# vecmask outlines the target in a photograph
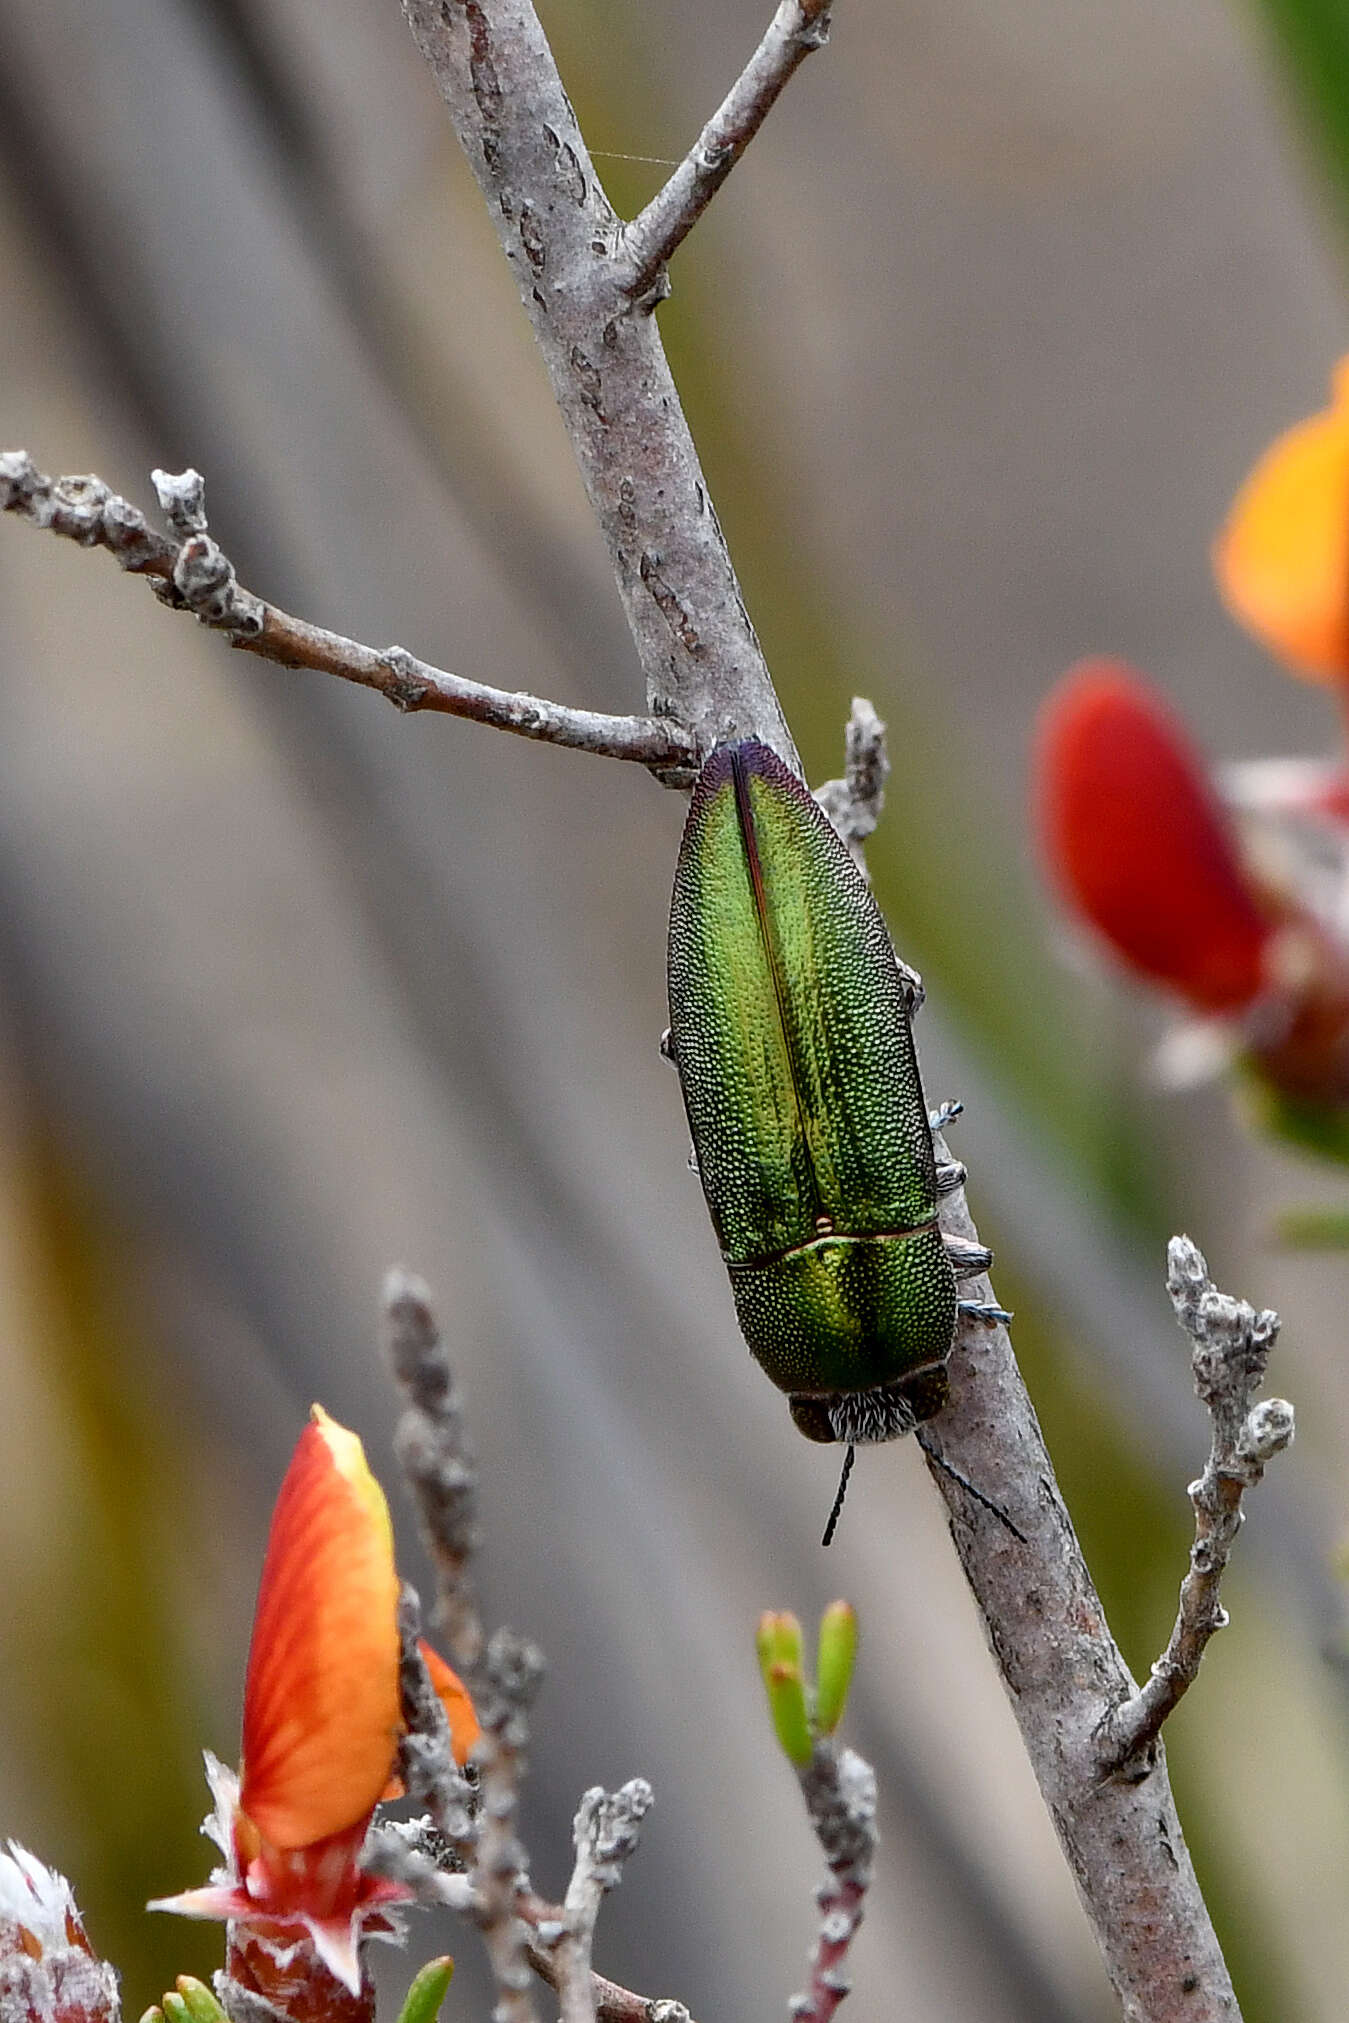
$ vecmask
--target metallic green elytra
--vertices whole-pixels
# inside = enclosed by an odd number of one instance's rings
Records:
[[[669,942],[670,1046],[679,1076],[701,1181],[730,1277],[739,1324],[755,1358],[788,1398],[794,1424],[813,1441],[890,1440],[938,1411],[948,1395],[946,1368],[957,1316],[956,1268],[936,1224],[939,1178],[910,1026],[911,982],[898,965],[882,915],[843,843],[802,782],[762,743],[747,741],[716,748],[695,786],[675,875]]]

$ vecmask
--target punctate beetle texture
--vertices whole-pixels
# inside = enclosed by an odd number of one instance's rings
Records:
[[[900,1436],[942,1408],[957,1311],[991,1312],[958,1299],[956,1279],[987,1267],[989,1252],[942,1236],[935,1219],[939,1194],[965,1177],[958,1165],[938,1165],[911,1032],[918,982],[896,959],[884,921],[861,872],[806,787],[777,755],[756,740],[718,746],[707,761],[693,793],[676,871],[669,936],[670,1051],[677,1067],[701,1182],[730,1277],[738,1320],[752,1354],[788,1399],[793,1422],[812,1441],[877,1442]]]

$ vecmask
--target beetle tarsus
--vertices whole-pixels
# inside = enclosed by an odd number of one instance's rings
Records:
[[[936,1166],[935,1173],[937,1194],[942,1195],[956,1191],[964,1185],[968,1176],[966,1167],[958,1161],[939,1161]]]
[[[947,1254],[957,1278],[965,1278],[977,1276],[990,1268],[994,1260],[994,1253],[984,1246],[953,1236],[945,1236],[944,1241]]]
[[[958,1315],[962,1318],[974,1318],[985,1322],[990,1325],[1010,1323],[1014,1317],[1012,1313],[995,1302],[984,1302],[960,1300],[956,1303]]]
[[[659,1050],[661,1057],[672,1065],[676,1065],[676,1056],[672,1029],[667,1026],[661,1034],[659,1042]]]
[[[921,976],[897,955],[895,959],[908,1012],[911,1018],[921,1009],[925,1001],[925,991]]]
[[[929,1128],[934,1132],[943,1132],[962,1114],[964,1107],[963,1101],[959,1099],[947,1099],[928,1113]]]

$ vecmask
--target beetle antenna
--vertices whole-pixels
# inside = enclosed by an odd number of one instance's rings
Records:
[[[842,1468],[837,1492],[822,1539],[822,1546],[827,1548],[833,1539],[844,1503],[848,1483],[855,1459],[855,1446],[850,1443],[847,1448]]]
[[[922,1450],[938,1468],[967,1491],[975,1500],[996,1517],[1023,1545],[1028,1542],[1025,1535],[1002,1508],[979,1490],[972,1482],[949,1463],[921,1434],[916,1432],[915,1437]]]

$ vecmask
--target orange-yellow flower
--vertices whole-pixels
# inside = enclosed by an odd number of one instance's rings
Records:
[[[384,1906],[411,1895],[406,1887],[369,1876],[356,1861],[376,1803],[389,1780],[400,1730],[398,1593],[389,1510],[357,1439],[318,1407],[301,1437],[278,1496],[265,1556],[245,1684],[241,1778],[207,1759],[217,1812],[209,1829],[227,1859],[208,1887],[161,1900],[153,1907],[222,1918],[288,1939],[307,1934],[324,1965],[355,1994],[361,1985],[358,1945],[363,1929],[391,1930]]]
[[[241,1807],[265,1839],[284,1850],[310,1845],[369,1815],[386,1782],[401,1726],[396,1614],[399,1591],[390,1516],[382,1490],[367,1466],[360,1440],[317,1407],[299,1442],[278,1497],[260,1583],[244,1693]]]
[[[1349,678],[1349,361],[1335,368],[1331,405],[1288,430],[1267,449],[1240,490],[1214,547],[1214,565],[1220,590],[1232,614],[1293,669],[1308,678],[1332,682]]]

